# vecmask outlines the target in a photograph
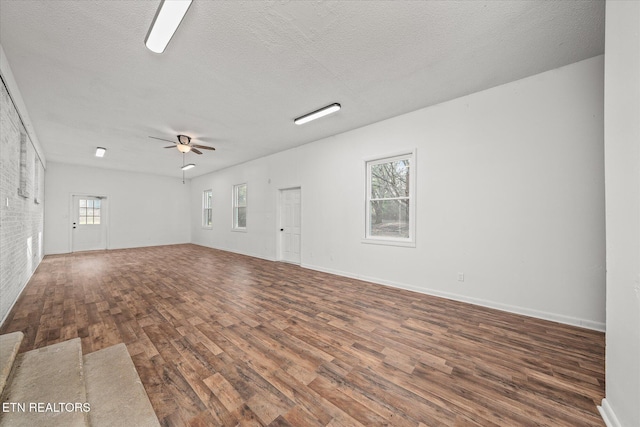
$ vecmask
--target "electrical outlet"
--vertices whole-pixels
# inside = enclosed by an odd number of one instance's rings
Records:
[[[457,280],[461,282],[464,282],[464,273],[462,272],[458,272],[457,275]]]

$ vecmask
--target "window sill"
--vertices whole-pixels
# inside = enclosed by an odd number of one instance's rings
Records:
[[[247,231],[247,229],[245,228],[232,228],[231,231],[234,232],[241,232],[246,233]]]
[[[383,245],[389,246],[408,247],[415,248],[416,246],[415,241],[408,241],[402,240],[404,241],[397,240],[385,239],[363,238],[360,242],[364,244]]]

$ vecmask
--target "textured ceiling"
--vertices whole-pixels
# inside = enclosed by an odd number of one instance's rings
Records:
[[[0,1],[0,41],[11,66],[47,160],[168,175],[180,177],[181,154],[148,136],[171,138],[182,132],[218,149],[201,155],[187,153],[187,161],[198,164],[186,176],[196,176],[478,91],[598,55],[604,52],[604,1],[229,1],[195,1],[163,55],[147,51],[143,42],[160,1]],[[342,103],[341,112],[302,126],[293,125],[293,118],[333,102]],[[96,145],[108,148],[107,156],[100,160],[93,156]]]

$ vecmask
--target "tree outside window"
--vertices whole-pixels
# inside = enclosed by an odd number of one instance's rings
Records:
[[[366,239],[375,239],[405,241],[413,241],[412,199],[413,195],[412,175],[414,171],[413,158],[413,152],[408,154],[386,158],[378,159],[367,162],[367,202]]]

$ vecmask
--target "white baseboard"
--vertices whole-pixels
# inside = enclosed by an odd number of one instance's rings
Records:
[[[420,288],[402,283],[326,268],[305,263],[300,266],[309,269],[370,282],[387,286],[445,298],[457,301],[469,303],[481,306],[542,319],[604,332],[605,328],[604,322],[597,322],[585,319],[581,319],[563,315],[535,310],[517,306],[499,303],[491,301],[425,288]],[[278,261],[274,258],[260,254],[241,251],[223,247],[210,246],[190,243],[196,245],[221,250],[270,261]],[[18,295],[5,315],[0,323],[2,325],[38,266],[35,267],[31,275],[23,285]],[[609,413],[615,417],[604,398],[602,408],[608,408]],[[612,426],[617,426],[620,424],[612,424]],[[42,259],[38,263],[39,266]],[[602,414],[603,409],[600,409]]]
[[[602,405],[597,407],[607,427],[622,427],[611,407],[605,397],[602,401]]]
[[[233,249],[228,248],[219,246],[214,246],[206,245],[198,243],[189,243],[191,244],[208,248],[229,252],[238,254],[270,261],[277,261],[277,259],[260,254]]]
[[[330,269],[308,264],[301,264],[302,267],[314,270],[356,279],[401,289],[408,290],[428,295],[436,296],[458,301],[495,309],[508,312],[551,321],[598,331],[605,332],[605,323],[572,317],[559,314],[546,312],[513,305],[505,304],[487,300],[426,288],[422,288],[402,283],[385,280],[374,277],[365,276],[337,270]]]

